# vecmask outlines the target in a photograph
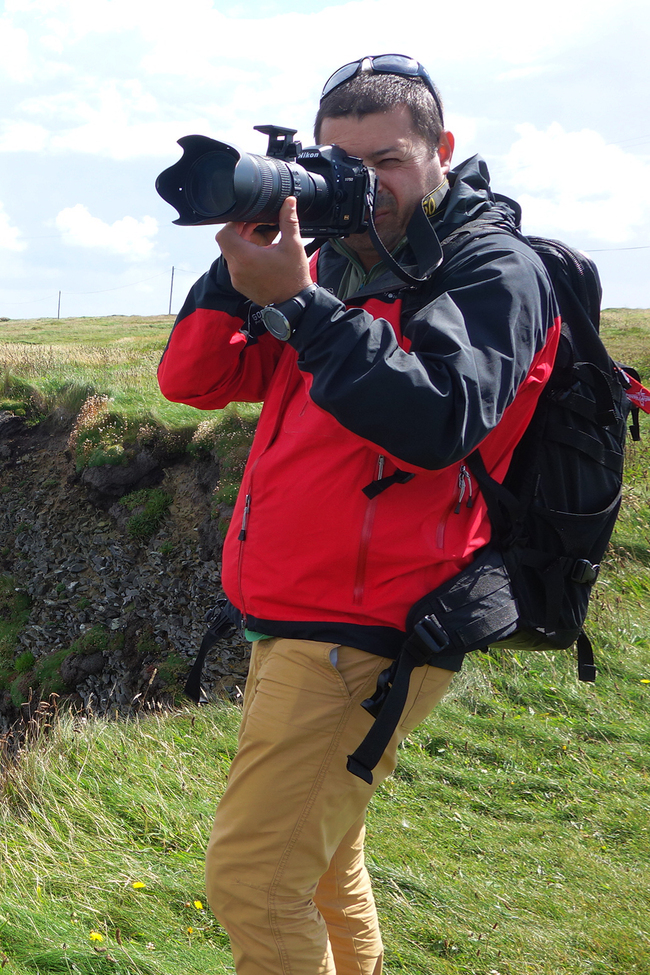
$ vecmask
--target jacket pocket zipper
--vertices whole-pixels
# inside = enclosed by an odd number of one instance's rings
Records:
[[[457,482],[457,493],[453,506],[448,509],[444,516],[440,521],[436,533],[436,545],[440,550],[444,550],[445,537],[449,516],[452,514],[459,514],[466,495],[467,499],[464,505],[468,508],[472,508],[474,503],[474,494],[473,485],[470,472],[464,464],[460,464]]]
[[[473,508],[474,498],[473,487],[470,473],[464,464],[461,464],[458,477],[458,496],[457,503],[454,509],[455,514],[460,513],[461,506],[467,490],[467,495],[466,508]]]
[[[246,538],[246,532],[251,504],[251,495],[249,492],[245,498],[245,504],[242,519],[241,529],[238,538],[238,540],[243,542]]]
[[[239,543],[238,564],[238,585],[242,610],[242,614],[245,621],[246,615],[246,610],[242,586],[242,574],[243,552],[251,506],[251,494],[250,492],[245,495],[245,502],[240,532],[238,536]]]

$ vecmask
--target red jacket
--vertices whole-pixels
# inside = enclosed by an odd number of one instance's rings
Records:
[[[290,343],[281,343],[265,332],[253,338],[241,331],[250,304],[233,290],[221,258],[195,286],[177,320],[159,369],[160,388],[168,399],[215,410],[233,401],[265,401],[223,553],[223,588],[244,615],[249,628],[276,635],[331,640],[392,656],[402,642],[406,615],[415,601],[463,568],[491,534],[486,509],[462,461],[479,443],[487,471],[501,481],[551,370],[559,333],[550,286],[538,258],[511,233],[501,232],[469,243],[450,259],[422,291],[423,307],[404,316],[403,301],[418,304],[417,297],[390,275],[343,304],[326,289],[342,272],[343,258],[324,246],[313,271],[320,284]],[[371,498],[362,490],[377,480],[380,491]],[[490,210],[504,214],[486,191]]]

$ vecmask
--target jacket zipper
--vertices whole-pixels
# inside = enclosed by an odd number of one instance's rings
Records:
[[[464,464],[461,464],[458,477],[458,498],[454,513],[456,514],[460,513],[462,503],[466,490],[468,494],[466,505],[467,508],[471,508],[474,502],[473,491],[473,487],[470,473]]]
[[[459,514],[466,494],[467,498],[465,505],[468,508],[472,508],[474,503],[474,494],[473,485],[470,472],[464,464],[460,464],[457,482],[457,492],[453,507],[449,508],[444,516],[439,522],[436,533],[436,542],[437,546],[440,550],[444,550],[444,545],[447,525],[450,514]]]
[[[377,497],[368,500],[362,525],[353,594],[353,604],[358,605],[362,604],[364,593],[367,558],[373,529],[377,503]],[[382,479],[385,463],[385,457],[381,455],[377,459],[376,471],[374,480]]]
[[[242,616],[245,623],[246,618],[246,608],[243,594],[242,581],[243,548],[246,537],[247,527],[250,511],[252,498],[251,498],[250,487],[248,492],[245,497],[245,504],[242,519],[240,532],[238,536],[239,544],[238,571],[238,586],[242,611]]]
[[[252,482],[255,471],[261,459],[273,445],[277,437],[281,424],[281,414],[279,410],[271,434],[265,446],[251,468],[249,475],[248,490],[246,495],[240,531],[238,536],[239,544],[237,575],[242,614],[245,624],[247,613],[242,584],[242,574],[244,546],[246,540],[252,502]],[[287,398],[287,392],[291,379],[291,372],[288,371],[283,392],[279,402],[284,403]]]
[[[247,493],[245,500],[245,504],[242,519],[241,529],[238,538],[242,543],[246,538],[246,531],[251,504],[251,494]]]

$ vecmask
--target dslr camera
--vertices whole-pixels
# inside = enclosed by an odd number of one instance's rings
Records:
[[[292,195],[296,197],[302,237],[339,237],[364,231],[368,226],[374,203],[375,175],[359,158],[347,155],[339,146],[316,146],[303,149],[301,143],[292,139],[298,130],[266,125],[253,127],[269,137],[266,157],[244,152],[233,145],[198,135],[185,136],[177,141],[184,151],[181,159],[157,177],[156,188],[161,197],[178,211],[177,225],[191,226],[241,221],[275,226],[283,200]]]

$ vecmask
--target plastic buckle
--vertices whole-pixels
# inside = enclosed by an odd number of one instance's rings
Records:
[[[204,621],[209,624],[213,623],[220,616],[222,611],[225,604],[225,600],[221,600],[205,613],[204,617]]]
[[[600,569],[600,565],[593,565],[585,559],[578,559],[573,567],[571,574],[571,581],[579,583],[581,585],[589,585],[597,580]]]
[[[448,647],[450,642],[446,633],[431,616],[426,616],[415,625],[414,631],[420,639],[432,653],[437,654],[441,652]]]
[[[576,561],[571,572],[571,580],[576,583],[581,584],[591,584],[595,582],[598,576],[600,568],[600,564],[594,565],[587,560],[582,559]]]
[[[582,663],[578,665],[579,676],[579,680],[583,682],[588,682],[592,683],[596,681],[597,670],[595,664],[586,663]]]
[[[383,706],[392,686],[392,681],[394,678],[395,664],[380,673],[377,681],[377,685],[373,695],[362,702],[361,706],[375,718],[377,718]]]

